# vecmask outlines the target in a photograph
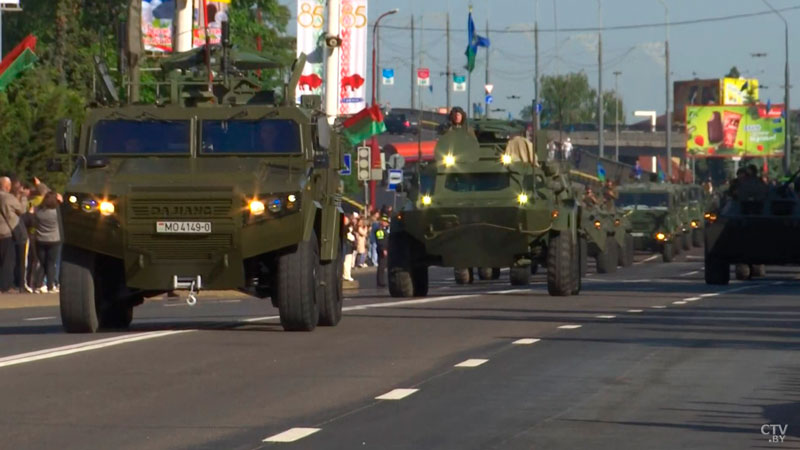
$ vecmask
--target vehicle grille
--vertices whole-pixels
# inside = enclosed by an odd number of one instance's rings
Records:
[[[233,242],[232,236],[228,234],[190,235],[179,235],[130,234],[128,246],[132,249],[148,254],[159,260],[187,260],[210,259],[216,254],[231,249]]]
[[[131,198],[130,203],[131,219],[199,218],[223,218],[231,216],[232,199],[228,198],[208,199],[151,199]],[[165,214],[162,212],[165,208],[170,212],[174,207],[183,208],[187,210],[194,208],[202,208],[203,212],[198,214],[183,213],[171,214]]]

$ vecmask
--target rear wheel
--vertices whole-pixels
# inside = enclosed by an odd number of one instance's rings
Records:
[[[316,233],[312,231],[311,236],[307,241],[300,242],[293,251],[284,254],[278,257],[276,280],[274,293],[277,297],[281,325],[287,331],[312,331],[319,321],[320,314],[316,299],[316,277],[320,275],[318,250]]]
[[[492,268],[492,272],[491,277],[492,280],[496,280],[500,278],[501,270],[500,268],[496,267],[494,268]],[[536,273],[534,272],[532,271],[532,273]]]
[[[703,234],[702,230],[698,229],[694,229],[693,231],[692,229],[692,243],[694,247],[701,247],[703,244]]]
[[[751,277],[764,277],[766,274],[765,265],[761,264],[757,264],[755,265],[751,265],[750,267],[750,271]]]
[[[389,270],[388,279],[388,284],[390,295],[393,297],[412,297],[414,294],[414,284],[410,272],[402,268],[394,268]]]
[[[478,269],[478,275],[481,280],[488,280],[492,279],[492,277],[493,269],[488,267],[482,267]]]
[[[628,267],[633,265],[634,259],[634,241],[632,236],[626,233],[624,237],[624,248],[620,248],[618,264],[623,267]]]
[[[675,251],[673,242],[664,242],[662,249],[662,256],[663,262],[669,263],[673,261],[675,256]]]
[[[319,271],[319,279],[317,283],[316,297],[319,310],[319,318],[318,325],[323,326],[336,326],[341,319],[342,315],[343,294],[342,290],[343,274],[343,257],[340,253],[335,259],[329,262],[320,264]]]
[[[65,246],[62,253],[60,280],[60,308],[62,324],[65,330],[70,333],[95,333],[99,327],[99,320],[96,308],[94,275],[95,255],[89,252],[69,246]]]
[[[725,261],[706,256],[705,261],[705,283],[711,285],[728,285],[730,277],[729,264]]]
[[[579,239],[580,271],[580,275],[583,276],[588,273],[588,260],[589,256],[588,249],[588,244],[585,238],[581,237]]]
[[[429,287],[428,266],[420,266],[416,267],[412,270],[412,277],[413,295],[419,297],[426,296],[428,292]]]
[[[539,265],[539,263],[535,261],[530,264],[530,271],[531,275],[535,275],[538,271]]]
[[[583,265],[583,257],[581,253],[580,245],[575,245],[573,251],[573,261],[572,283],[572,287],[571,294],[575,295],[579,294],[582,288],[582,277],[581,268]]]
[[[460,285],[469,284],[473,282],[473,273],[472,268],[454,268],[454,276],[456,283]]]
[[[574,259],[572,236],[569,232],[556,232],[551,235],[548,247],[547,256],[547,283],[548,291],[551,296],[569,296],[574,288],[572,279]]]
[[[682,245],[682,249],[686,251],[687,251],[691,250],[692,246],[691,240],[692,241],[691,231],[688,231],[683,233]]]
[[[530,280],[530,267],[526,266],[521,266],[517,267],[510,267],[510,281],[511,285],[520,286],[524,286],[529,284]]]
[[[735,264],[735,276],[737,280],[748,280],[751,276],[750,265],[746,264]]]

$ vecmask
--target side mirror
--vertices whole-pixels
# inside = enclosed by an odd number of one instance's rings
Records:
[[[319,151],[314,151],[314,167],[318,169],[326,169],[330,168],[330,160],[329,153],[324,150]]]
[[[73,121],[70,119],[61,119],[58,123],[56,130],[56,148],[58,153],[63,154],[72,154],[74,150],[74,136]]]
[[[63,172],[63,162],[61,159],[57,158],[52,158],[47,161],[46,166],[46,170],[49,172]]]

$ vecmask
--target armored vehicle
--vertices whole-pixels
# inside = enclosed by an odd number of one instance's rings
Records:
[[[691,228],[691,242],[694,247],[701,247],[704,241],[705,215],[707,211],[709,202],[706,194],[701,185],[692,184],[686,187],[688,195],[688,202],[689,224]]]
[[[673,185],[664,183],[632,183],[620,187],[617,205],[630,214],[631,234],[634,239],[635,248],[654,251],[662,253],[664,262],[671,262],[683,246],[684,228],[679,194]]]
[[[762,265],[767,264],[775,265],[800,264],[800,200],[791,183],[798,177],[799,170],[789,181],[776,186],[768,186],[757,178],[747,178],[737,181],[726,194],[719,209],[706,214],[705,235],[705,280],[707,284],[718,285],[728,284],[730,277],[730,264],[736,264],[736,278],[743,279],[764,274]]]
[[[60,298],[62,324],[68,332],[93,332],[102,327],[125,328],[132,322],[133,308],[148,297],[175,290],[189,290],[190,305],[201,289],[221,290],[240,289],[270,299],[279,309],[283,329],[309,331],[320,325],[335,326],[341,318],[340,185],[338,174],[342,150],[339,137],[319,111],[320,98],[307,96],[296,106],[294,94],[306,57],[295,62],[290,83],[284,86],[283,101],[275,104],[274,96],[248,77],[248,71],[276,67],[269,60],[237,51],[226,46],[212,46],[205,58],[203,48],[169,58],[161,64],[167,74],[170,99],[161,99],[155,104],[113,103],[88,110],[76,140],[72,139],[72,125],[67,119],[60,124],[58,149],[74,156],[75,167],[67,186],[63,211],[64,241]],[[212,61],[217,78],[209,84]]]
[[[434,163],[419,169],[417,184],[409,189],[409,198],[392,222],[389,246],[389,290],[393,297],[425,296],[428,289],[428,266],[456,267],[456,275],[463,278],[470,267],[496,268],[510,267],[511,284],[522,285],[529,283],[532,262],[547,266],[547,284],[550,295],[564,296],[578,293],[580,289],[579,254],[577,243],[577,208],[567,176],[554,165],[538,166],[531,142],[519,137],[511,140],[505,148],[495,145],[481,145],[466,129],[458,128],[447,132],[436,142]]]

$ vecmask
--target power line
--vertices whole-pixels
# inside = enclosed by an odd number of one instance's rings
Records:
[[[540,28],[538,32],[590,32],[624,30],[650,28],[664,28],[664,22],[651,23],[622,25],[604,27],[564,28],[554,29]],[[750,13],[746,13],[724,16],[670,22],[670,26],[677,26],[734,20],[774,14],[772,10]],[[490,33],[505,34],[515,34],[530,33],[534,31],[532,28],[511,30],[505,29],[490,29]],[[408,30],[410,27],[389,25],[381,25],[381,28],[400,30]],[[800,10],[800,6],[792,6],[776,9],[782,12],[789,11]],[[423,31],[446,31],[442,28],[422,28]],[[450,29],[454,31],[466,32],[466,29]]]

